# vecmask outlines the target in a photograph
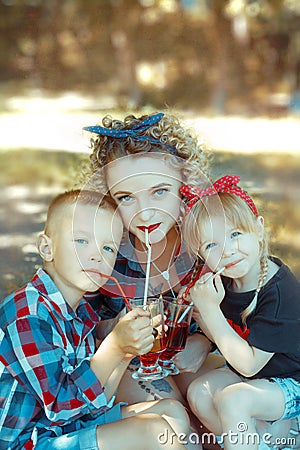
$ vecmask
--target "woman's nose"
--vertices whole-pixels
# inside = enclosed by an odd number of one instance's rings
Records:
[[[137,215],[142,221],[146,222],[150,220],[153,217],[154,213],[154,209],[152,208],[150,203],[149,200],[146,195],[141,195],[138,201],[138,208]]]
[[[148,208],[141,209],[139,213],[138,214],[139,217],[142,221],[147,222],[152,218],[154,214],[154,210],[152,208],[146,207]]]

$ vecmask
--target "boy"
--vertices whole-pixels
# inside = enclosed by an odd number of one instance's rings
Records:
[[[44,262],[44,269],[39,269],[31,281],[5,299],[0,305],[0,449],[33,449],[37,450],[70,449],[143,448],[152,449],[167,448],[158,442],[158,435],[167,430],[170,436],[188,432],[188,420],[185,410],[178,402],[166,400],[137,404],[133,406],[113,405],[114,393],[123,374],[133,356],[146,353],[152,348],[153,338],[148,313],[140,309],[134,309],[124,316],[96,351],[95,344],[95,328],[100,318],[83,298],[85,291],[95,291],[105,283],[106,279],[101,274],[111,275],[122,234],[122,221],[110,200],[99,196],[97,192],[74,190],[59,195],[50,203],[45,230],[38,238],[38,250]],[[184,448],[175,438],[173,448]]]

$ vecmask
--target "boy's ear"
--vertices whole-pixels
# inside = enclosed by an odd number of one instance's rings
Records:
[[[53,246],[52,241],[50,237],[43,233],[41,233],[38,237],[37,244],[37,248],[39,252],[40,255],[45,262],[51,262],[53,259]]]

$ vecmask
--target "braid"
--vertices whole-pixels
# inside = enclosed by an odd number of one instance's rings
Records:
[[[197,255],[197,257],[193,271],[191,277],[190,283],[192,283],[198,275],[201,265],[202,267],[203,261],[199,255]]]
[[[268,270],[268,264],[267,241],[265,237],[262,243],[262,253],[260,259],[260,276],[258,281],[258,285],[254,295],[253,299],[246,309],[241,313],[242,322],[246,327],[246,320],[249,315],[254,311],[257,305],[258,295],[260,291],[263,286],[267,276]]]

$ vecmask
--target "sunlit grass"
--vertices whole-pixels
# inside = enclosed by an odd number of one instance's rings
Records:
[[[88,155],[79,153],[52,151],[43,151],[35,150],[21,149],[10,151],[0,151],[0,163],[1,169],[0,182],[0,186],[24,185],[29,186],[34,186],[41,185],[45,186],[58,185],[64,188],[68,188],[72,186],[76,183],[76,179],[80,173],[82,163],[88,159]]]

